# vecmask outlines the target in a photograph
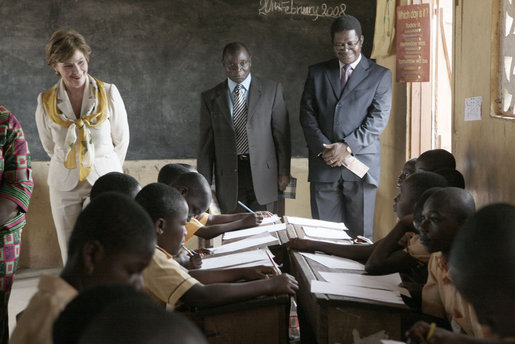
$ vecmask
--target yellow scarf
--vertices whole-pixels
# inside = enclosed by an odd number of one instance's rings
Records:
[[[78,145],[79,153],[80,177],[81,182],[85,180],[91,172],[91,168],[94,160],[94,147],[89,128],[99,126],[107,117],[107,112],[108,104],[105,90],[104,83],[93,77],[98,87],[94,87],[94,95],[97,100],[96,113],[92,113],[88,116],[82,117],[74,121],[64,117],[57,106],[57,87],[52,88],[42,94],[42,102],[46,113],[51,120],[61,126],[68,128],[68,130],[65,141],[66,150],[65,157],[64,166],[69,169],[73,169],[77,168],[76,159],[76,149]],[[77,140],[76,129],[79,128],[79,140]]]

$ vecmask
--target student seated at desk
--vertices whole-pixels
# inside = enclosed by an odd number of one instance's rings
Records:
[[[86,287],[101,283],[112,282],[131,284],[138,288],[143,288],[142,270],[150,263],[156,242],[156,234],[151,220],[146,212],[133,200],[123,195],[113,192],[109,192],[95,198],[80,214],[71,235],[66,265],[59,276],[42,275],[39,281],[38,289],[21,316],[12,335],[10,343],[52,344],[52,327],[55,320],[64,307]]]
[[[422,290],[422,312],[432,316],[447,319],[455,332],[460,332],[477,337],[482,337],[481,327],[477,321],[473,308],[456,289],[449,273],[448,263],[449,253],[455,237],[463,223],[475,212],[475,205],[472,196],[465,190],[453,187],[449,187],[435,192],[424,202],[419,230],[422,243],[432,255],[428,264],[428,279]],[[412,289],[412,296],[417,296]]]
[[[185,232],[185,225],[189,216],[195,213],[204,211],[209,203],[209,196],[202,205],[197,204],[198,208],[188,211],[188,205],[185,200],[176,189],[160,183],[154,183],[144,187],[136,197],[136,201],[142,205],[148,212],[153,220],[158,237],[158,241],[154,256],[150,265],[144,272],[145,286],[147,292],[157,301],[168,305],[171,309],[180,301],[189,306],[206,306],[226,304],[250,299],[263,295],[294,294],[298,287],[297,281],[291,276],[287,274],[283,274],[269,278],[267,274],[273,274],[273,269],[266,267],[247,268],[218,270],[193,270],[189,272],[184,269],[172,258],[177,254],[184,242]],[[242,283],[226,283],[240,280],[256,280]]]
[[[411,160],[406,161],[397,179],[397,187],[400,188],[400,186],[407,177],[416,172],[415,171],[416,167],[415,166],[416,162],[416,158],[409,159]]]
[[[211,189],[206,179],[200,174],[196,172],[181,174],[172,184],[166,184],[179,190],[188,203],[192,217],[186,225],[187,233],[186,242],[194,235],[207,239],[213,238],[226,232],[238,230],[253,227],[259,225],[265,217],[273,215],[268,212],[213,215],[206,213],[211,201]]]
[[[411,175],[401,184],[399,195],[394,200],[394,210],[400,220],[398,222],[386,237],[371,245],[344,245],[301,239],[293,239],[287,244],[291,248],[303,251],[320,251],[330,254],[359,261],[366,262],[366,270],[371,273],[382,274],[397,272],[405,272],[410,273],[412,269],[419,269],[425,266],[429,258],[429,254],[421,246],[417,239],[416,231],[413,225],[413,211],[418,198],[427,190],[434,187],[442,187],[447,185],[445,179],[439,175],[429,172],[419,172]]]
[[[454,333],[437,327],[429,333],[432,326],[424,322],[419,322],[412,327],[408,334],[411,343],[433,343],[488,344],[515,343],[515,327],[513,326],[515,317],[515,299],[513,291],[515,290],[515,209],[513,205],[499,203],[490,205],[483,208],[466,221],[454,240],[450,253],[449,267],[451,276],[458,290],[473,306],[476,312],[478,320],[483,326],[484,340]]]

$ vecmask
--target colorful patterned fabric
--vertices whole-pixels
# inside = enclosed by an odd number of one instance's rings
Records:
[[[30,154],[28,146],[21,126],[14,115],[7,110],[4,106],[0,105],[0,197],[8,199],[17,204],[19,211],[16,216],[0,226],[0,342],[7,342],[8,336],[8,321],[7,308],[14,275],[16,270],[20,254],[22,229],[25,224],[25,214],[28,208],[33,188]]]

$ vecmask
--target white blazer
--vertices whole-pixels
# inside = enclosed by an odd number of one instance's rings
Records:
[[[105,89],[108,102],[108,118],[100,125],[90,129],[95,149],[95,157],[90,174],[88,175],[87,180],[91,186],[101,176],[112,171],[123,172],[122,166],[126,155],[129,143],[129,130],[127,114],[121,95],[114,84],[105,83]],[[77,168],[69,169],[64,166],[65,152],[64,143],[68,129],[52,121],[46,114],[42,101],[42,94],[38,95],[38,104],[35,116],[39,136],[43,147],[51,159],[47,182],[50,187],[60,191],[70,191],[79,183],[79,165],[77,156]],[[72,120],[76,120],[76,118],[62,80],[62,79],[53,87],[57,87],[57,106],[64,116]],[[81,117],[85,116],[87,112],[97,101],[92,90],[96,82],[90,75],[89,80],[86,84],[81,109]]]

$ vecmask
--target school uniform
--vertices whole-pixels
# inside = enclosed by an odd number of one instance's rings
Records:
[[[187,233],[185,238],[185,242],[189,242],[188,241],[200,228],[204,227],[207,223],[209,218],[209,214],[207,213],[203,213],[199,220],[193,217],[185,225]]]
[[[173,309],[183,295],[192,287],[199,282],[188,274],[188,271],[173,259],[173,256],[160,247],[156,246],[156,250],[149,266],[144,270],[143,274],[145,285],[145,292],[151,296],[156,301],[161,304],[166,305],[168,309]]]
[[[437,252],[432,254],[428,264],[428,279],[422,290],[422,312],[437,317],[448,319],[454,332],[462,333],[479,338],[483,338],[483,333],[482,328],[478,321],[473,307],[463,298],[454,285],[451,278],[447,262],[441,252]]]
[[[53,344],[52,334],[53,324],[59,315],[70,301],[78,295],[78,291],[59,276],[41,275],[38,285],[38,290],[31,300],[18,321],[11,338],[10,344]]]

